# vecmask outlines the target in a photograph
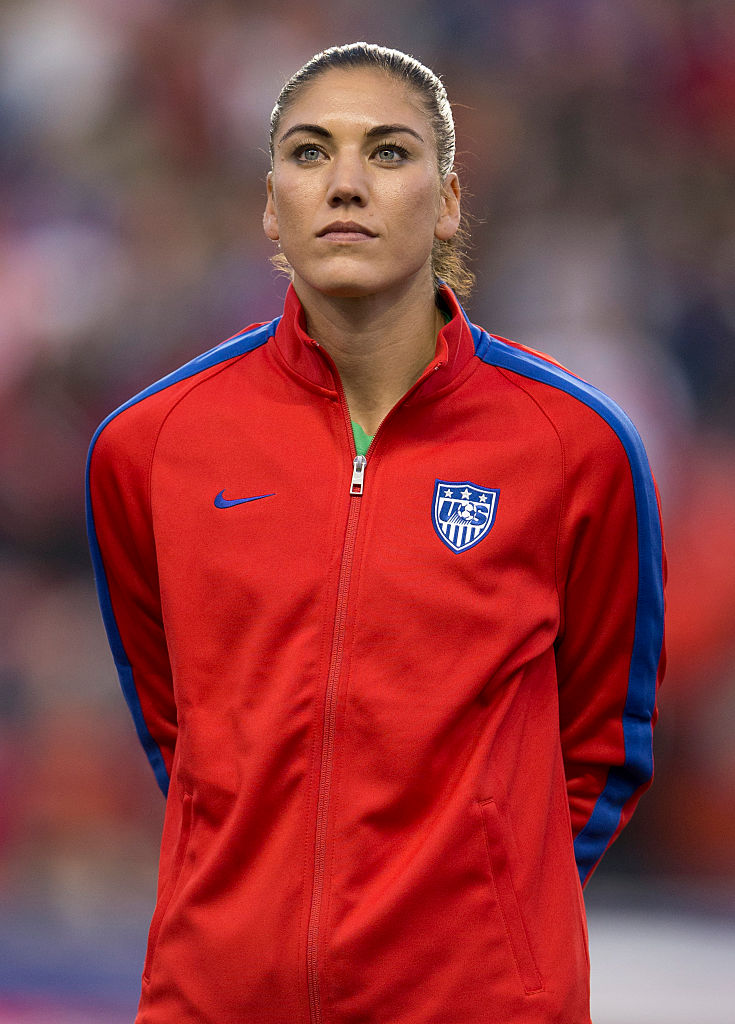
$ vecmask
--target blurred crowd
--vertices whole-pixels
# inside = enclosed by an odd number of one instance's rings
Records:
[[[641,429],[660,486],[669,557],[669,672],[661,698],[656,783],[603,869],[606,878],[650,888],[665,880],[682,891],[712,893],[735,909],[735,398],[735,7],[726,0],[403,0],[247,3],[231,0],[4,0],[0,13],[0,902],[50,902],[74,924],[151,888],[163,803],[124,706],[97,609],[84,531],[83,478],[88,441],[102,417],[141,388],[248,324],[277,316],[287,282],[269,264],[272,246],[261,233],[269,111],[282,84],[314,51],[362,38],[406,49],[442,75],[456,114],[459,171],[470,213],[477,289],[466,307],[471,318],[494,332],[548,352],[619,400]]]

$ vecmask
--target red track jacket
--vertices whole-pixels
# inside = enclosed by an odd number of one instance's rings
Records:
[[[651,780],[656,685],[663,663],[663,550],[656,491],[640,438],[613,401],[547,358],[472,326],[448,287],[441,294],[452,319],[440,332],[434,360],[382,423],[365,460],[356,456],[344,394],[331,358],[307,334],[299,300],[291,287],[282,318],[248,328],[134,397],[104,421],[92,442],[88,466],[88,527],[102,612],[124,692],[145,750],[167,798],[157,903],[150,931],[137,1024],[589,1024],[589,966],[582,886]]]

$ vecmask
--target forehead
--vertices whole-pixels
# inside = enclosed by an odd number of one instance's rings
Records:
[[[356,68],[352,69],[330,69],[302,88],[285,111],[279,126],[278,138],[292,125],[300,122],[337,127],[368,127],[372,125],[403,123],[423,134],[428,130],[429,119],[417,90],[391,74],[377,69]]]

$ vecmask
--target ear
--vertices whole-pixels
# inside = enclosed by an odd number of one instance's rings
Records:
[[[454,235],[459,227],[461,210],[460,209],[461,193],[458,175],[454,172],[449,172],[442,184],[439,210],[434,234],[436,238],[442,241],[446,241]]]
[[[275,205],[273,181],[273,172],[269,171],[267,175],[267,200],[263,218],[263,228],[265,233],[268,238],[274,241],[279,241],[279,236],[277,216]]]

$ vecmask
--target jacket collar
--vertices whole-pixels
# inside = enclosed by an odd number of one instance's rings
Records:
[[[293,373],[319,388],[336,395],[339,391],[339,384],[334,364],[318,343],[307,334],[305,312],[291,283],[286,294],[283,314],[278,323],[273,340],[282,358]],[[475,353],[475,347],[468,320],[454,293],[445,283],[441,282],[439,293],[440,301],[450,318],[438,334],[434,358],[424,373],[418,386],[409,399],[423,398],[444,388],[461,372]]]

